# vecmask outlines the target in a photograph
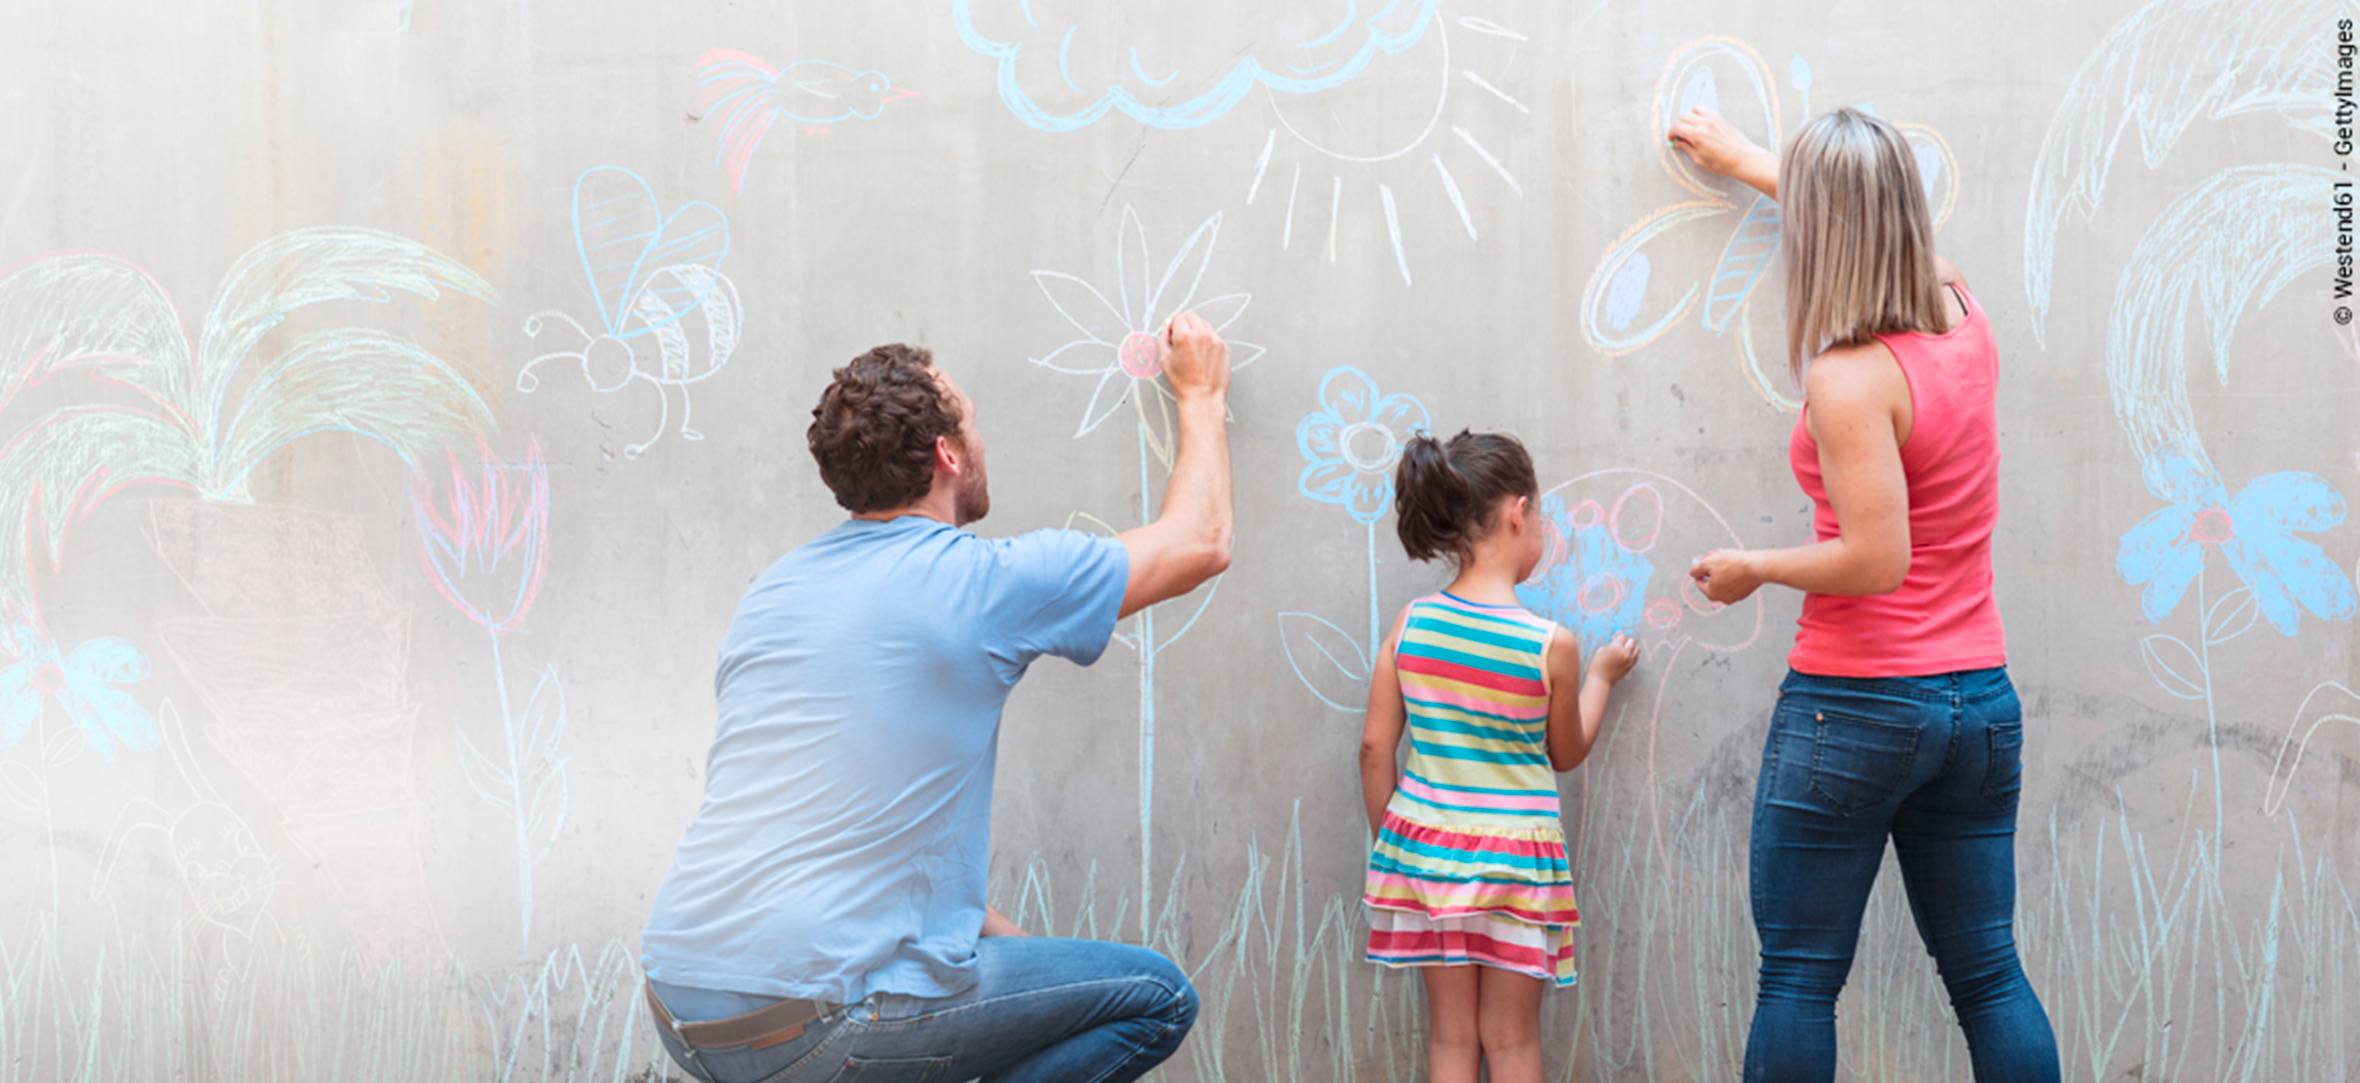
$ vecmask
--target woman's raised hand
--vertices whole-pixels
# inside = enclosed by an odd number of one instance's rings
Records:
[[[1756,145],[1722,115],[1698,105],[1676,120],[1667,134],[1670,142],[1685,153],[1697,168],[1716,175],[1732,177],[1756,188],[1775,200],[1777,181],[1777,160],[1774,154]]]

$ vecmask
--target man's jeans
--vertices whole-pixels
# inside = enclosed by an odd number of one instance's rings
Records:
[[[1834,1078],[1837,1060],[1834,1007],[1852,964],[1865,905],[1890,835],[1919,932],[1937,965],[1967,1040],[1975,1078],[1984,1081],[2057,1081],[2061,1072],[2051,1024],[2022,971],[2013,935],[2015,822],[2021,785],[2022,707],[2003,667],[1931,677],[1858,679],[1790,674],[1782,687],[1762,761],[1754,807],[1750,875],[1753,917],[1762,944],[1759,994],[1746,1054],[1745,1080],[1825,1082]]]
[[[979,1078],[995,1083],[1032,1080],[1119,1083],[1135,1079],[1177,1051],[1196,1017],[1197,995],[1183,974],[1164,956],[1143,948],[1094,941],[1027,937],[990,937],[977,942],[977,984],[962,994],[936,999],[881,993],[822,1017],[794,1040],[762,1050],[729,1049],[689,1051],[661,1025],[655,1029],[675,1061],[699,1079],[725,1083],[950,1083]]]

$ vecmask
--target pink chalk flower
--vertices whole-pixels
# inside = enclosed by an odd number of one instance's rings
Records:
[[[536,441],[530,443],[523,463],[502,461],[479,436],[479,462],[471,466],[451,452],[448,485],[440,492],[423,476],[413,479],[413,501],[423,566],[441,594],[469,618],[498,636],[514,629],[525,617],[540,587],[546,564],[545,538],[549,498],[548,470]]]
[[[1217,213],[1202,223],[1160,269],[1150,262],[1144,228],[1135,211],[1127,205],[1122,212],[1113,264],[1115,287],[1111,294],[1074,275],[1044,270],[1033,271],[1034,280],[1052,305],[1082,335],[1031,362],[1054,371],[1094,378],[1096,387],[1075,435],[1087,435],[1110,417],[1126,402],[1132,403],[1159,458],[1169,458],[1169,391],[1162,383],[1157,335],[1172,316],[1193,310],[1223,333],[1242,315],[1252,296],[1236,292],[1199,300],[1199,289],[1217,239],[1221,218]],[[1242,369],[1264,354],[1264,346],[1230,339],[1232,370]]]

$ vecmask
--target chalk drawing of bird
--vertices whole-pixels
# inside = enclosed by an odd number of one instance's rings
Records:
[[[821,60],[802,60],[777,70],[755,57],[735,50],[713,49],[700,58],[692,118],[720,115],[717,157],[731,176],[733,196],[740,190],[750,158],[773,123],[783,118],[821,129],[833,123],[878,117],[888,103],[918,97],[917,91],[894,87],[885,74]]]

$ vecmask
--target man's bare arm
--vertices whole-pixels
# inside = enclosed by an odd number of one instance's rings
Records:
[[[1161,510],[1155,521],[1117,535],[1129,554],[1129,576],[1119,616],[1126,617],[1150,605],[1187,593],[1228,568],[1233,521],[1225,403],[1230,371],[1228,349],[1209,324],[1195,313],[1182,313],[1169,323],[1158,341],[1163,369],[1177,402],[1177,453]]]

